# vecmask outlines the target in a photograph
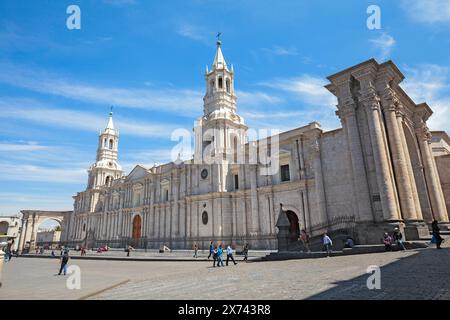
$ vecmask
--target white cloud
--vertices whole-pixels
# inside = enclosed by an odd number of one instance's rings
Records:
[[[69,80],[59,76],[40,70],[13,65],[9,63],[0,62],[0,82],[42,93],[54,95],[76,100],[104,105],[116,105],[121,107],[136,108],[173,112],[180,116],[190,116],[196,114],[201,109],[203,94],[199,91],[188,89],[177,89],[169,88],[165,89],[135,88],[117,88],[80,83],[75,80]]]
[[[292,93],[294,94],[296,98],[308,104],[319,106],[325,106],[331,108],[333,108],[336,103],[334,96],[325,89],[326,82],[323,78],[307,75],[301,75],[300,77],[281,79],[280,78],[270,81],[260,83],[261,85],[272,88]]]
[[[41,210],[72,210],[73,201],[70,195],[63,196],[55,195],[46,196],[42,194],[31,194],[12,192],[0,192],[0,207],[1,215],[15,215],[21,212],[20,210],[28,209]]]
[[[268,105],[266,104],[272,105],[282,103],[284,100],[280,97],[263,92],[258,91],[254,92],[248,91],[236,91],[239,106],[249,106]]]
[[[46,182],[69,183],[81,183],[86,181],[86,175],[87,169],[85,168],[70,166],[70,170],[65,167],[49,167],[30,164],[19,164],[7,162],[0,162],[0,180],[17,181],[31,181]]]
[[[369,42],[372,43],[373,47],[379,52],[379,54],[378,58],[382,61],[386,60],[390,55],[392,50],[396,43],[395,39],[390,35],[386,33],[382,33],[381,35],[376,38],[369,39]]]
[[[37,142],[27,141],[29,142],[20,143],[16,143],[0,142],[0,152],[9,152],[7,153],[16,152],[29,152],[47,150],[50,148],[47,146],[43,146],[36,143]]]
[[[202,42],[206,44],[211,44],[212,33],[204,28],[190,23],[182,23],[177,26],[176,33],[179,35],[193,40]]]
[[[57,108],[51,108],[29,99],[17,99],[4,97],[0,97],[0,118],[12,118],[26,120],[41,124],[45,124],[57,127],[62,127],[94,132],[98,132],[105,127],[107,121],[106,117],[95,115],[91,113]],[[119,131],[127,135],[142,137],[165,138],[170,139],[170,133],[178,127],[172,124],[142,122],[127,118],[114,117],[116,125]]]
[[[431,24],[438,23],[450,23],[450,0],[402,0],[402,7],[410,17],[416,21],[423,23]]]
[[[428,121],[428,125],[431,130],[444,130],[450,133],[450,125],[448,120],[450,119],[450,68],[432,64],[426,64],[415,68],[405,67],[405,80],[402,85],[406,92],[416,103],[425,102],[430,106],[434,113]]]
[[[297,49],[294,47],[290,47],[288,48],[280,46],[274,46],[271,48],[264,48],[260,49],[267,53],[279,56],[294,56],[298,55]]]

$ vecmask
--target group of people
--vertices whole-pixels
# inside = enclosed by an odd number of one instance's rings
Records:
[[[223,248],[222,243],[217,246],[211,241],[210,243],[208,259],[212,258],[213,256],[213,267],[220,266],[224,267],[223,256],[224,251]],[[226,253],[227,257],[226,260],[226,266],[228,266],[230,260],[235,264],[233,265],[237,265],[237,263],[234,259],[233,255],[234,249],[229,244],[226,249]],[[243,246],[243,251],[244,257],[243,261],[248,261],[248,251],[249,247],[247,243]],[[195,243],[194,250],[194,257],[197,257],[198,246]]]
[[[310,246],[310,237],[308,233],[307,233],[305,229],[301,229],[300,236],[298,240],[302,243],[303,248],[302,252],[304,252],[311,253]],[[322,239],[323,251],[326,251],[328,257],[331,254],[332,250],[333,242],[332,240],[327,233],[322,234]],[[354,244],[352,238],[348,237],[345,244],[346,247],[350,246],[351,248]]]
[[[396,244],[400,250],[406,250],[404,243],[403,236],[399,228],[395,227],[391,237],[387,232],[384,233],[383,242],[385,246],[386,251],[392,251],[393,244]],[[437,249],[442,249],[441,245],[444,240],[440,234],[440,229],[438,225],[438,221],[434,219],[431,225],[432,229],[432,236],[431,243],[435,243]]]
[[[401,250],[405,251],[406,249],[405,244],[404,246],[403,236],[399,228],[395,226],[392,236],[389,235],[388,232],[385,232],[383,238],[383,242],[385,246],[385,250],[388,251],[392,251],[392,247],[395,243]]]

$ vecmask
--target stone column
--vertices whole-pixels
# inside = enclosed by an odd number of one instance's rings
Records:
[[[361,101],[366,108],[370,135],[373,151],[373,156],[376,169],[377,183],[380,195],[384,219],[390,221],[400,221],[399,209],[397,204],[393,181],[390,173],[388,157],[387,156],[387,147],[384,142],[383,133],[381,123],[381,118],[379,101],[374,92],[369,92]]]
[[[401,137],[402,147],[406,164],[411,187],[412,194],[416,212],[416,218],[421,221],[423,220],[423,216],[420,202],[419,198],[413,169],[410,155],[403,127],[403,118],[404,116],[402,111],[400,111],[404,108],[400,105],[400,110],[397,110],[397,120],[400,136]]]
[[[180,234],[180,229],[179,222],[180,224],[179,214],[180,210],[179,209],[179,191],[180,185],[179,170],[175,171],[172,180],[173,184],[172,188],[174,196],[173,203],[174,204],[172,208],[171,207],[173,226],[171,237],[176,238],[178,238]]]
[[[20,237],[18,249],[19,253],[22,253],[23,247],[24,249],[24,245],[26,242],[26,236],[28,225],[28,218],[22,220],[22,225]]]
[[[354,104],[353,99],[344,105],[340,105],[338,113],[343,121],[343,125],[346,133],[348,146],[350,153],[354,185],[354,194],[356,201],[359,219],[361,221],[373,221],[372,209],[368,183],[360,137],[356,116],[355,104]]]
[[[316,224],[328,223],[328,219],[326,207],[326,198],[324,186],[322,167],[321,159],[320,132],[319,132],[313,137],[313,141],[311,147],[313,154],[313,158],[315,187],[316,201],[319,213],[318,216],[318,221],[315,221]]]
[[[407,166],[400,133],[398,126],[396,111],[396,105],[391,92],[390,92],[383,96],[382,103],[382,108],[384,113],[388,137],[396,181],[402,216],[403,219],[407,221],[417,221],[417,215],[414,201],[411,187],[411,183]]]
[[[258,213],[259,211],[258,204],[257,183],[257,165],[250,165],[250,181],[251,189],[250,193],[251,197],[251,233],[259,233],[259,217]]]
[[[35,249],[36,241],[35,243],[36,238],[36,234],[35,230],[36,226],[36,217],[34,212],[32,215],[31,237],[30,235],[30,250],[34,250]]]
[[[419,143],[426,181],[427,188],[431,204],[434,219],[438,220],[440,222],[449,222],[449,219],[444,200],[443,202],[442,191],[440,181],[434,165],[434,160],[429,146],[431,135],[425,123],[421,122],[416,123],[416,133]]]

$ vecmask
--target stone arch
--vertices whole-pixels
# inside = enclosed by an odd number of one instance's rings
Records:
[[[298,241],[297,240],[300,234],[300,230],[305,228],[305,225],[301,215],[298,213],[302,212],[295,207],[295,206],[283,204],[283,211],[285,211],[290,223],[290,240],[294,241]]]
[[[36,245],[40,245],[39,243],[40,241],[49,242],[53,242],[53,238],[51,241],[50,239],[42,240],[42,237],[39,241],[38,237],[39,239],[38,235],[40,231],[40,227],[46,222],[50,221],[54,221],[57,222],[62,232],[62,230],[63,220],[59,217],[45,216],[41,216],[38,220],[36,228],[36,232],[35,243]],[[58,241],[60,240],[55,240]]]
[[[18,250],[21,252],[25,249],[31,250],[35,249],[38,228],[40,224],[50,219],[56,221],[60,224],[61,228],[61,236],[60,241],[67,241],[69,236],[70,220],[73,211],[51,211],[29,210],[22,210],[22,225],[20,237],[19,242],[19,246]]]

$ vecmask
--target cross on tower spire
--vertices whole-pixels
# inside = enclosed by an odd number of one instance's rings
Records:
[[[217,46],[220,46],[221,44],[220,35],[221,37],[221,32],[218,32],[216,37],[217,39]]]

